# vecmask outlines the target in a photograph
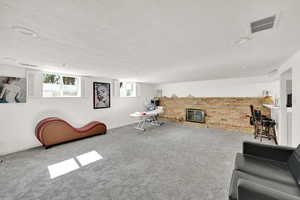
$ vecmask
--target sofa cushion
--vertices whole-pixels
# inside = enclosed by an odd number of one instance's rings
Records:
[[[241,179],[243,179],[263,186],[272,189],[295,196],[299,197],[300,195],[300,191],[296,184],[293,185],[275,181],[269,179],[265,179],[261,177],[253,175],[248,174],[244,172],[236,170],[234,170],[232,176],[229,193],[229,199],[232,200],[237,200],[238,182]]]
[[[287,163],[275,161],[254,156],[238,153],[236,156],[235,165],[235,169],[238,170],[254,175],[264,178],[280,182],[285,184],[289,184],[294,185],[296,184],[294,179],[289,170]]]
[[[299,187],[300,185],[300,145],[299,145],[292,155],[290,157],[288,161],[288,166],[291,172],[291,173],[296,181]]]

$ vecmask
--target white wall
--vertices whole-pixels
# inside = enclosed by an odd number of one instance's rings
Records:
[[[299,124],[300,118],[300,51],[299,51],[295,54],[282,65],[279,70],[279,75],[280,73],[283,77],[286,73],[291,71],[292,79],[292,108],[290,112],[292,112],[292,117],[288,116],[284,119],[285,115],[289,114],[285,106],[285,103],[283,102],[281,109],[282,120],[280,120],[283,125],[282,127],[283,131],[287,131],[290,129],[289,125],[291,124],[292,133],[291,134],[291,146],[297,147],[300,143],[300,122]],[[287,87],[283,84],[281,90],[286,90],[286,91],[285,91],[281,93],[287,92],[287,91]],[[288,123],[286,119],[290,119],[288,118],[292,118],[292,123]],[[281,79],[285,80],[284,79],[290,80],[290,75],[288,78],[284,77]],[[283,100],[282,101],[286,100],[286,96],[282,96]]]
[[[292,80],[287,80],[286,85],[287,90],[287,94],[291,94],[292,92]]]
[[[177,83],[161,84],[157,86],[157,89],[162,89],[162,95],[165,96],[170,97],[174,94],[179,97],[186,97],[189,95],[196,97],[257,97],[262,96],[262,91],[267,90],[271,91],[271,95],[275,97],[279,97],[279,91],[280,85],[279,80],[277,81],[272,80],[268,77],[262,77],[241,78],[233,79],[212,80],[208,81],[201,81],[185,82]]]
[[[295,62],[292,67],[293,68],[292,75],[292,82],[293,80],[292,89],[292,114],[292,145],[295,147],[299,145],[300,143],[300,97],[300,51],[299,54],[297,56],[297,60],[295,60]]]
[[[112,79],[96,78],[86,78],[86,97],[76,98],[27,98],[27,103],[13,104],[0,104],[0,155],[1,155],[41,145],[37,139],[36,139],[34,131],[36,125],[41,119],[52,116],[59,117],[78,127],[83,125],[91,121],[95,120],[103,122],[110,128],[126,125],[134,122],[134,119],[130,118],[129,114],[136,111],[140,111],[144,109],[144,99],[154,97],[154,85],[140,83],[139,90],[140,88],[139,96],[135,98],[129,98],[111,97],[111,108],[93,110],[92,87],[93,81],[99,81],[112,82]],[[0,65],[0,76],[12,76],[25,77],[26,71],[24,68],[11,67]]]
[[[300,51],[294,55],[287,63],[287,66],[291,67],[292,71],[292,98],[292,146],[297,147],[300,143],[300,95]]]

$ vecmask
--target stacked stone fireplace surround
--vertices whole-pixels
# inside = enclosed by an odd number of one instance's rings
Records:
[[[172,98],[164,97],[160,99],[160,105],[164,107],[164,114],[160,115],[160,119],[163,121],[175,122],[180,124],[187,125],[224,130],[229,131],[233,131],[245,133],[253,133],[254,131],[253,126],[250,125],[249,120],[249,116],[251,115],[249,106],[252,104],[255,109],[261,110],[264,115],[270,117],[270,110],[264,107],[262,103],[263,98],[257,97],[259,98],[245,97],[220,98],[180,97],[176,97]],[[206,114],[205,119],[205,123],[186,122],[186,109],[188,108],[199,109],[204,110]]]

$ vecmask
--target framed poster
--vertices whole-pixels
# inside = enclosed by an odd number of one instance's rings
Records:
[[[94,109],[107,108],[111,107],[110,106],[110,100],[111,102],[110,93],[110,83],[94,82],[93,85],[93,103]]]
[[[27,88],[26,79],[26,78],[11,77],[1,76],[0,77],[0,103],[26,103]]]

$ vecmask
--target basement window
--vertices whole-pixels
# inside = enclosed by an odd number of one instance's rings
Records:
[[[79,97],[81,96],[80,83],[80,77],[65,75],[53,73],[43,73],[43,82],[42,89],[43,97]]]
[[[136,97],[136,83],[134,82],[120,82],[120,97]]]

